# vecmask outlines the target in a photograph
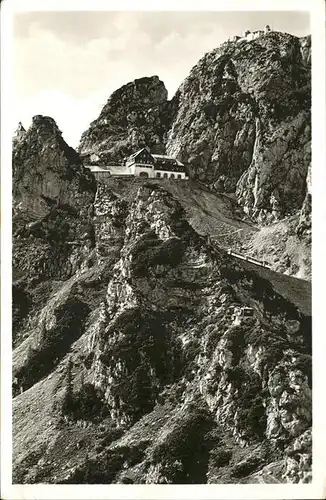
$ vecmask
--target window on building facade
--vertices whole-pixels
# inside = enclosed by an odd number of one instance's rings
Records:
[[[163,176],[163,178],[168,178],[168,174],[166,173],[164,173]]]
[[[157,172],[156,175],[157,178],[160,178],[161,176],[160,172]]]
[[[179,173],[177,177],[179,178],[177,179],[179,179],[183,178],[182,177]]]
[[[149,177],[147,172],[140,172],[139,177],[144,177],[148,178]]]
[[[173,178],[174,180],[175,177],[173,173],[172,175],[171,173],[170,178]]]

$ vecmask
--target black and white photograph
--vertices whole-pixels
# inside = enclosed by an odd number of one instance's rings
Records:
[[[11,451],[12,485],[120,485],[130,491],[131,485],[237,485],[240,497],[242,485],[265,486],[268,494],[278,485],[277,493],[267,498],[300,498],[286,495],[285,485],[311,487],[314,481],[312,391],[315,382],[312,369],[312,339],[315,334],[312,319],[312,185],[319,182],[312,167],[312,47],[314,43],[311,11],[301,10],[240,10],[165,10],[120,10],[117,2],[112,10],[29,10],[25,8],[12,15],[11,108],[5,124],[10,131],[12,167],[6,165],[12,181],[11,256],[11,323],[10,352],[11,372],[7,375],[12,401],[12,455]]]

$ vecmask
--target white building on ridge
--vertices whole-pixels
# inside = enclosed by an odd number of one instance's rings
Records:
[[[114,176],[130,176],[148,178],[175,179],[188,179],[185,167],[183,163],[176,159],[167,155],[151,154],[147,148],[143,148],[124,159],[123,165],[109,166],[87,166],[98,180]]]
[[[256,39],[265,34],[267,34],[272,31],[271,27],[267,24],[264,29],[265,30],[258,30],[251,32],[250,30],[246,30],[243,35],[242,37],[236,36],[238,35],[229,38],[229,41],[239,42],[246,41],[251,41]]]

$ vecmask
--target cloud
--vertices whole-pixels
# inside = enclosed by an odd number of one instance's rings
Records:
[[[109,14],[106,33],[103,33],[103,19],[98,36],[89,37],[82,43],[73,42],[60,34],[59,26],[51,30],[48,25],[42,26],[39,18],[30,23],[28,32],[23,31],[23,35],[15,37],[14,50],[14,65],[16,89],[18,94],[29,96],[45,89],[55,89],[76,98],[83,98],[105,86],[117,88],[121,84],[142,76],[149,76],[153,74],[167,75],[168,80],[181,82],[188,70],[204,52],[217,45],[223,38],[223,30],[216,24],[206,21],[207,27],[205,33],[204,24],[196,21],[193,30],[186,27],[184,15],[178,13],[172,18],[170,13],[159,13],[149,22],[150,14],[120,13]],[[154,42],[153,31],[160,32],[158,39]],[[160,27],[157,21],[161,18],[164,22]],[[78,24],[70,29],[78,30]],[[198,38],[198,31],[202,34]],[[169,24],[170,19],[175,20]],[[78,18],[80,22],[84,18]]]
[[[256,29],[263,26],[271,18],[270,25],[277,21],[280,26],[296,26],[297,31],[307,31],[307,15],[282,12],[277,18],[277,13],[259,12],[234,14],[225,12],[37,12],[17,15],[15,21],[14,56],[14,96],[18,109],[14,116],[20,120],[29,119],[36,114],[47,114],[55,118],[68,141],[75,145],[79,136],[98,115],[102,106],[113,91],[129,81],[145,76],[158,75],[164,82],[171,98],[194,64],[208,51],[216,47],[231,35],[242,33],[245,28]]]
[[[58,126],[63,133],[63,137],[70,146],[77,147],[82,133],[100,112],[106,101],[106,93],[102,91],[91,94],[88,99],[77,99],[56,90],[47,90],[41,92],[34,96],[23,101],[16,101],[11,116],[11,129],[13,133],[16,128],[19,121],[21,121],[26,129],[31,125],[33,115],[40,114],[54,118]]]
[[[73,97],[81,98],[99,88],[99,82],[109,81],[110,72],[112,69],[108,63],[108,55],[113,42],[106,39],[93,39],[83,46],[77,46],[61,40],[50,32],[35,27],[33,35],[22,43],[18,41],[14,44],[14,78],[17,91],[23,95],[35,94],[45,89],[55,89],[69,94]],[[114,61],[115,71],[119,70],[119,61]],[[115,49],[119,46],[115,44]]]

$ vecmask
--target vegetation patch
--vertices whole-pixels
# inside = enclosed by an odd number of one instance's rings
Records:
[[[281,338],[272,338],[273,333],[271,333],[269,338],[266,342],[266,348],[263,353],[261,357],[261,365],[266,369],[272,370],[281,360],[285,349],[287,344],[285,340]]]
[[[232,467],[231,472],[234,477],[238,478],[242,478],[254,472],[257,467],[262,466],[262,458],[261,456],[253,455],[255,456],[250,456],[245,460],[240,462]]]
[[[62,358],[72,344],[82,333],[86,317],[89,312],[89,307],[84,303],[75,297],[69,297],[66,302],[58,307],[54,312],[56,319],[56,324],[54,328],[48,331],[44,330],[39,345],[35,348],[30,347],[28,352],[26,361],[23,366],[14,375],[18,378],[18,383],[25,391],[35,383],[52,371],[58,360]]]
[[[172,466],[175,461],[180,461],[182,465],[181,471],[179,468],[177,477],[172,478],[175,483],[205,483],[208,464],[209,450],[207,443],[204,438],[205,434],[213,427],[213,421],[207,409],[199,405],[198,407],[193,406],[189,408],[189,412],[183,418],[178,421],[173,430],[169,433],[164,441],[155,447],[153,451],[153,459],[154,463],[162,463],[171,465],[172,470],[176,470]]]
[[[232,457],[232,452],[233,451],[224,449],[218,448],[210,451],[210,465],[216,467],[223,467],[229,464],[230,461]]]
[[[266,419],[265,409],[263,404],[261,380],[257,374],[253,372],[248,373],[243,371],[240,371],[237,376],[241,377],[239,387],[238,405],[239,411],[239,423],[241,430],[245,432],[246,437],[250,440],[263,439],[265,433],[267,420]]]
[[[163,241],[159,240],[154,232],[150,232],[140,238],[131,250],[133,256],[132,265],[132,270],[136,276],[144,276],[148,274],[148,268],[158,265],[170,266],[174,267],[179,264],[185,250],[183,241],[178,238],[170,238]]]
[[[228,345],[233,355],[233,364],[236,365],[238,364],[244,351],[245,341],[244,335],[245,329],[244,325],[239,326],[233,326],[228,330],[227,335]]]
[[[14,333],[16,333],[18,328],[20,327],[23,320],[25,319],[29,312],[32,304],[32,300],[29,294],[22,286],[17,284],[13,284],[12,291],[12,315],[13,337],[13,341],[15,341],[15,337]]]
[[[293,367],[299,369],[306,377],[307,375],[308,382],[310,389],[312,386],[312,356],[308,354],[300,354],[294,364]]]
[[[110,484],[117,481],[117,477],[121,470],[135,465],[143,460],[148,443],[145,441],[141,441],[138,445],[117,447],[103,452],[95,458],[87,456],[83,465],[76,470],[69,479],[65,480],[60,484]]]
[[[120,361],[125,370],[124,374],[116,373],[111,388],[111,393],[123,402],[125,412],[134,422],[145,413],[152,410],[157,396],[163,386],[174,382],[180,374],[182,366],[181,345],[172,336],[171,321],[175,320],[175,315],[171,313],[155,312],[138,309],[129,310],[120,315],[107,332],[108,338],[116,332],[120,332],[118,340],[111,344],[102,358],[102,362],[113,367]]]

